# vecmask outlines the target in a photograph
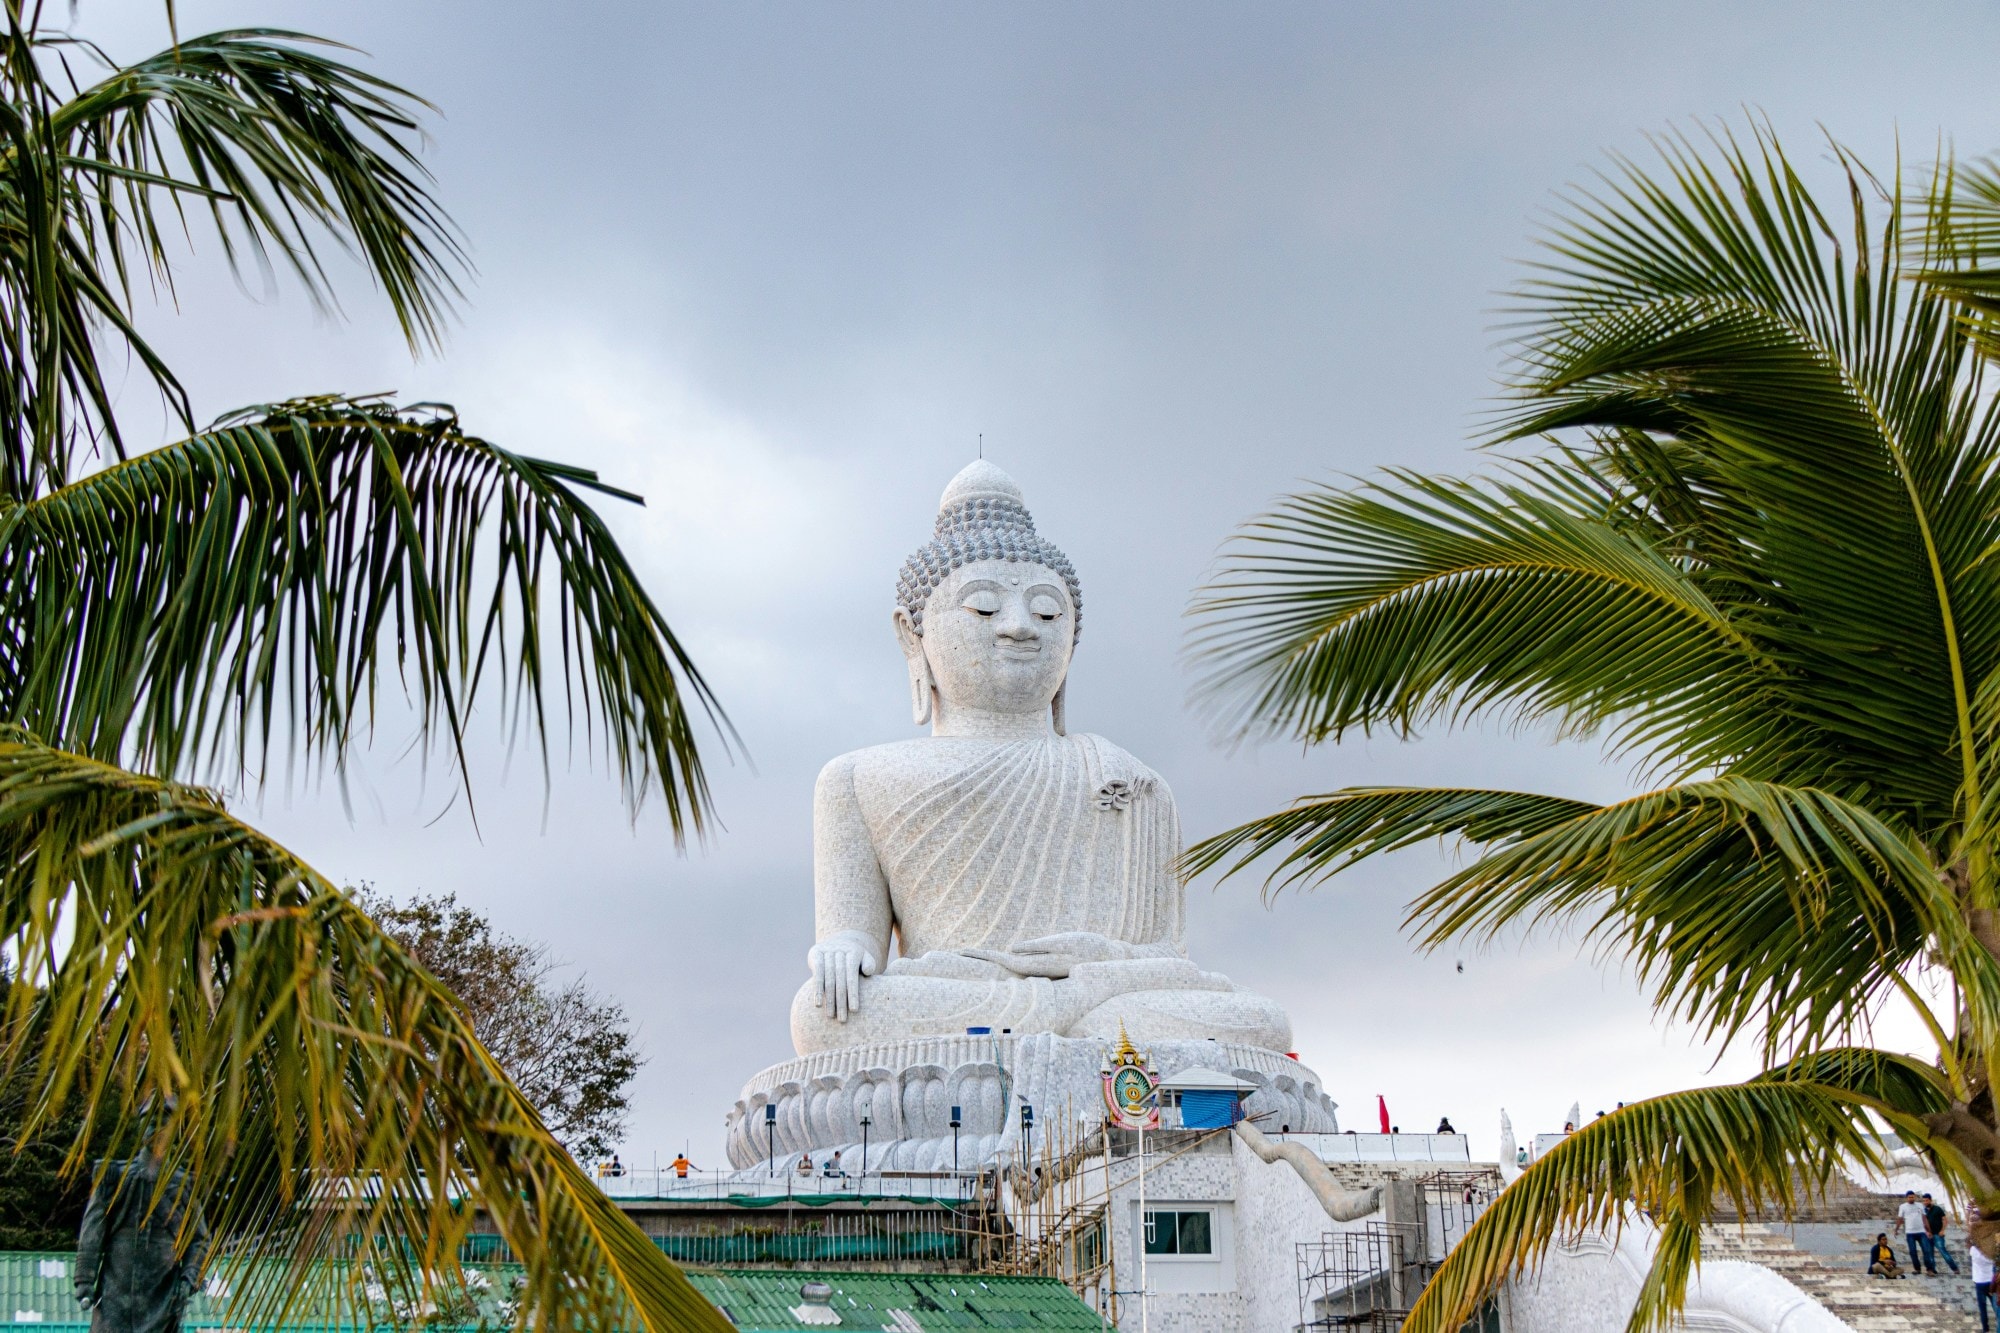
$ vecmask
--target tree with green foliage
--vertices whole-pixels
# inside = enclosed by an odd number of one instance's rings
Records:
[[[457,1280],[457,1242],[478,1221],[528,1264],[519,1315],[540,1329],[727,1327],[565,1152],[448,992],[328,877],[243,821],[197,781],[261,783],[274,762],[342,766],[374,721],[382,688],[399,689],[473,797],[464,757],[466,720],[497,692],[502,727],[547,741],[550,691],[560,719],[584,724],[634,806],[656,798],[677,835],[705,827],[708,801],[695,734],[709,691],[590,502],[593,493],[631,501],[586,470],[517,454],[468,433],[450,409],[328,396],[250,408],[198,429],[179,379],[134,324],[134,291],[171,289],[168,236],[206,224],[230,259],[289,271],[316,302],[332,300],[325,253],[353,255],[380,289],[415,350],[437,338],[454,294],[460,247],[411,148],[424,104],[303,34],[245,29],[183,39],[129,66],[44,23],[44,6],[4,0],[0,33],[0,935],[19,969],[0,1028],[0,1058],[23,1102],[15,1140],[65,1136],[64,1171],[84,1171],[92,1146],[142,1135],[192,1182],[230,1263],[253,1264],[265,1280],[240,1282],[232,1322],[268,1326],[300,1295],[346,1272],[359,1310],[363,1281],[420,1305]],[[159,388],[187,435],[164,447],[134,452],[120,429],[105,367],[130,364]],[[368,1264],[320,1265],[325,1255],[368,1256]]]
[[[1625,1107],[1578,1130],[1510,1186],[1451,1254],[1404,1327],[1415,1333],[1452,1331],[1561,1234],[1620,1223],[1634,1204],[1658,1223],[1658,1249],[1631,1327],[1662,1327],[1682,1302],[1706,1217],[1719,1202],[1793,1210],[1846,1164],[1881,1164],[1883,1129],[1900,1135],[1991,1217],[2000,1216],[2000,854],[2000,411],[1988,373],[2000,340],[2000,166],[1944,163],[1913,177],[1878,177],[1834,144],[1838,204],[1823,203],[1765,126],[1662,141],[1656,169],[1620,160],[1592,187],[1571,193],[1518,300],[1513,388],[1494,426],[1495,462],[1473,478],[1405,473],[1300,492],[1244,531],[1197,605],[1205,694],[1235,734],[1324,743],[1377,728],[1397,735],[1494,716],[1599,738],[1649,776],[1650,790],[1607,804],[1488,788],[1352,788],[1311,797],[1191,848],[1190,867],[1240,869],[1270,857],[1270,889],[1321,882],[1366,856],[1442,838],[1467,848],[1467,865],[1413,901],[1409,920],[1425,947],[1544,924],[1568,925],[1632,958],[1659,1009],[1719,1043],[1752,1042],[1768,1067],[1746,1083],[1675,1093]],[[1902,1003],[1918,1014],[1936,1049],[1920,1056],[1868,1046],[1872,1016]],[[1991,1252],[1997,1229],[1982,1222],[1972,1239]]]
[[[581,1162],[609,1156],[624,1132],[628,1107],[627,1087],[643,1063],[624,1006],[592,989],[583,976],[557,977],[559,967],[549,946],[507,935],[451,894],[415,897],[402,901],[365,889],[356,895],[373,920],[452,992],[464,1008],[481,1043],[535,1107],[544,1125]]]

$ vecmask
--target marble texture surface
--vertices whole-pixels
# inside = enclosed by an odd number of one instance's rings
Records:
[[[726,1146],[732,1166],[754,1172],[766,1170],[765,1105],[778,1107],[774,1137],[780,1166],[809,1151],[817,1164],[838,1148],[845,1162],[859,1163],[860,1116],[870,1116],[869,1170],[937,1171],[952,1164],[951,1106],[962,1107],[958,1161],[966,1169],[1009,1159],[1020,1149],[1019,1105],[1032,1104],[1043,1127],[1064,1114],[1096,1124],[1102,1117],[1101,1069],[1110,1045],[1103,1040],[1038,1035],[915,1039],[820,1052],[772,1066],[751,1079],[727,1117]],[[1337,1111],[1315,1072],[1296,1061],[1267,1049],[1205,1040],[1156,1042],[1149,1052],[1163,1077],[1196,1067],[1224,1070],[1258,1087],[1245,1101],[1246,1111],[1301,1132],[1338,1132]]]
[[[930,722],[932,735],[854,751],[827,764],[814,795],[815,942],[790,1016],[795,1049],[802,1055],[850,1046],[955,1034],[976,1027],[1106,1038],[1124,1028],[1136,1042],[1214,1039],[1285,1051],[1292,1034],[1281,1007],[1187,958],[1179,821],[1172,793],[1160,776],[1108,739],[1067,733],[1060,699],[1076,642],[1082,590],[1065,556],[1037,533],[1018,485],[983,460],[965,468],[944,491],[933,539],[906,563],[892,622],[909,666],[914,719]]]
[[[728,1155],[739,1171],[808,1154],[858,1164],[862,1117],[869,1119],[869,1170],[932,1170],[952,1165],[951,1106],[964,1108],[957,1160],[970,1168],[1016,1152],[1021,1104],[1033,1104],[1045,1125],[1057,1117],[1102,1120],[1100,1070],[1110,1044],[1126,1033],[1168,1074],[1193,1065],[1228,1070],[1258,1085],[1247,1106],[1301,1132],[1338,1129],[1317,1075],[1287,1057],[1292,1027],[1282,1007],[1189,960],[1178,810],[1166,781],[1111,740],[1068,731],[1062,691],[1077,640],[1082,588],[1065,555],[1036,531],[1019,486],[983,460],[965,468],[944,491],[932,539],[904,564],[892,624],[910,672],[912,719],[931,734],[850,752],[825,766],[813,796],[815,939],[790,1016],[796,1058],[755,1076],[728,1117]]]
[[[1642,1217],[1628,1217],[1622,1231],[1591,1232],[1551,1247],[1534,1273],[1514,1279],[1508,1292],[1512,1333],[1591,1333],[1624,1328],[1657,1250],[1658,1230]],[[1679,1327],[1694,1333],[1854,1333],[1853,1329],[1776,1272],[1752,1263],[1713,1260],[1703,1263],[1690,1283]]]
[[[1244,1306],[1241,1323],[1246,1333],[1291,1333],[1300,1317],[1298,1246],[1332,1232],[1365,1228],[1366,1219],[1342,1223],[1332,1220],[1321,1197],[1290,1163],[1266,1163],[1239,1134],[1231,1138],[1237,1240],[1237,1282]],[[1369,1192],[1379,1194],[1380,1183],[1371,1184]]]

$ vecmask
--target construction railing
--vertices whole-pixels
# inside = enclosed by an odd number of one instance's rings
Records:
[[[626,1170],[620,1175],[600,1174],[596,1183],[610,1197],[626,1200],[774,1199],[849,1195],[862,1198],[907,1198],[961,1201],[971,1198],[977,1189],[977,1173],[859,1172],[830,1174],[817,1170],[810,1174],[781,1170],[772,1176],[751,1173],[690,1171],[685,1177],[670,1168]]]

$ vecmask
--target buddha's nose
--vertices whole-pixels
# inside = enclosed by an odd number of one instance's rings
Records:
[[[997,616],[996,635],[1000,639],[1026,643],[1038,642],[1040,635],[1039,627],[1024,605],[1016,603],[1003,606]]]

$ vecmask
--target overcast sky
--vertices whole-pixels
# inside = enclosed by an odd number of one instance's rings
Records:
[[[655,806],[632,827],[603,771],[559,771],[548,801],[532,763],[503,776],[499,746],[481,750],[476,832],[435,768],[426,790],[398,718],[384,726],[351,821],[327,791],[244,793],[237,804],[332,876],[398,894],[453,891],[512,933],[544,941],[632,1012],[650,1060],[635,1086],[628,1162],[690,1146],[699,1165],[719,1162],[722,1118],[750,1074],[791,1054],[786,1013],[811,935],[810,790],[832,755],[912,733],[889,613],[897,564],[928,535],[938,493],[980,437],[1080,572],[1092,622],[1070,683],[1070,725],[1114,738],[1169,779],[1192,838],[1312,792],[1358,782],[1450,782],[1615,797],[1632,776],[1595,752],[1505,730],[1298,752],[1220,750],[1185,704],[1184,606],[1232,529],[1301,481],[1395,466],[1458,471],[1479,466],[1470,444],[1501,369],[1494,314],[1555,191],[1661,130],[1759,108],[1808,160],[1821,124],[1888,169],[1898,133],[1910,157],[2000,145],[1993,67],[2000,16],[1991,4],[1613,4],[742,4],[178,0],[183,31],[259,23],[341,38],[440,107],[427,157],[479,269],[445,354],[414,364],[362,286],[346,286],[347,324],[317,318],[295,289],[242,291],[212,264],[192,264],[179,306],[146,321],[190,383],[200,415],[306,392],[385,390],[457,404],[469,428],[519,451],[588,464],[649,502],[607,514],[739,727],[755,767],[714,757],[722,833],[678,856]],[[1192,957],[1282,1001],[1348,1126],[1369,1129],[1378,1092],[1406,1130],[1449,1116],[1490,1154],[1503,1104],[1524,1134],[1626,1100],[1751,1068],[1658,1027],[1629,977],[1560,936],[1421,957],[1400,932],[1401,906],[1448,864],[1420,849],[1267,906],[1251,882],[1190,888]],[[83,0],[77,26],[128,59],[165,44],[159,0]]]

